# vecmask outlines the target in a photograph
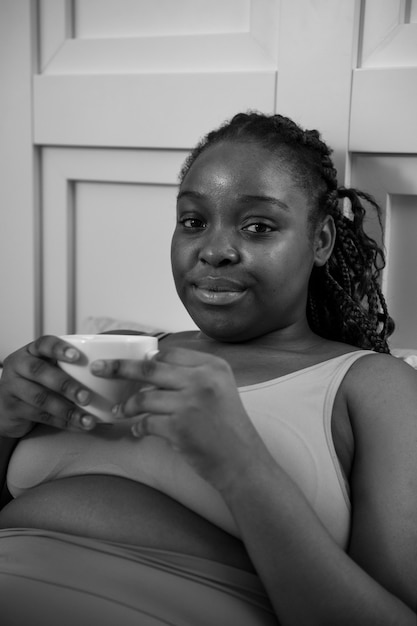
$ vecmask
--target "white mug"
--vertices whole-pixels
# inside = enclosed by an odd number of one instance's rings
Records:
[[[59,366],[72,377],[80,382],[92,391],[92,397],[90,403],[82,408],[104,422],[113,422],[112,406],[123,402],[141,387],[141,383],[137,381],[101,378],[91,374],[90,367],[92,362],[99,359],[128,359],[141,360],[152,357],[158,350],[158,341],[156,337],[141,335],[120,335],[77,334],[60,336],[63,340],[75,346],[81,354],[80,359],[73,363],[58,361]]]

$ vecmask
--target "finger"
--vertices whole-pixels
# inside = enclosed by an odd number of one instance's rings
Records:
[[[172,415],[178,411],[180,402],[177,391],[154,389],[156,388],[149,389],[141,390],[132,396],[122,405],[116,406],[114,412],[119,416],[130,417],[144,413],[150,413]]]
[[[75,362],[79,360],[82,354],[71,344],[63,340],[56,336],[50,335],[46,335],[37,339],[33,342],[27,345],[26,348],[28,353],[36,357],[44,357],[57,360],[61,360],[69,362]]]
[[[48,401],[40,407],[35,406],[18,399],[9,399],[9,405],[14,402],[13,411],[17,415],[16,422],[24,421],[43,424],[61,429],[92,430],[97,422],[94,417],[75,405],[69,403],[65,406],[60,402],[60,398],[49,397]]]
[[[12,392],[15,396],[23,399],[31,404],[34,404],[30,400],[26,400],[26,394],[31,394],[36,397],[42,388],[44,394],[49,390],[61,395],[71,401],[84,406],[90,402],[91,398],[91,391],[80,383],[71,377],[56,365],[44,359],[28,355],[19,368],[20,380],[19,378],[11,382],[12,388]]]
[[[166,415],[145,414],[131,426],[131,431],[132,435],[137,438],[141,438],[152,435],[164,438],[170,441],[170,417]]]
[[[74,403],[67,400],[65,397],[46,387],[30,381],[25,381],[25,391],[24,402],[29,405],[43,412],[51,413],[64,420],[67,412],[73,409]],[[72,386],[73,382],[70,378],[70,383]],[[85,397],[81,394],[83,399]]]
[[[194,367],[200,365],[225,363],[223,359],[209,354],[181,348],[172,348],[167,350],[161,350],[155,351],[152,355],[141,360],[100,360],[94,361],[91,365],[91,369],[94,374],[107,377],[130,378],[136,379],[141,375],[145,380],[157,368],[157,364],[184,366],[184,368]],[[166,369],[167,372],[171,370]]]
[[[186,369],[180,366],[172,367],[174,366],[159,361],[156,356],[151,359],[141,360],[98,360],[93,362],[90,369],[94,375],[106,378],[128,379],[138,381],[160,387],[170,389],[182,389],[186,382],[184,374],[186,374]]]
[[[194,375],[203,380],[209,377],[216,377],[224,380],[227,378],[234,382],[234,376],[230,364],[223,359],[214,355],[202,352],[181,348],[171,348],[166,350],[162,350],[152,359],[156,364],[163,363],[189,377]],[[186,382],[190,378],[185,378]]]

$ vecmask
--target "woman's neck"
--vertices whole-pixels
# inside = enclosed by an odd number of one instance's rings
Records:
[[[221,342],[209,337],[198,331],[190,331],[171,335],[164,340],[164,346],[179,346],[212,354],[221,358],[228,362],[232,369],[238,386],[245,386],[273,379],[316,364],[356,349],[341,343],[331,342],[316,335],[310,331],[304,336],[290,341],[289,337],[284,337],[280,332],[275,332],[240,343]]]

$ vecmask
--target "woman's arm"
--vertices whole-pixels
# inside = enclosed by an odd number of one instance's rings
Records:
[[[222,359],[206,354],[178,348],[163,349],[150,361],[95,362],[92,369],[97,375],[135,379],[149,384],[118,408],[120,417],[144,414],[143,420],[135,423],[133,431],[137,436],[155,435],[166,439],[190,464],[204,478],[220,491],[234,516],[249,555],[263,582],[282,626],[415,626],[414,592],[417,587],[416,572],[417,469],[416,450],[417,376],[412,368],[384,355],[373,355],[359,360],[345,377],[342,388],[351,416],[357,449],[354,462],[352,486],[353,517],[350,551],[347,555],[333,540],[297,486],[270,455],[242,405],[230,367]]]
[[[356,446],[352,483],[352,526],[349,553],[344,553],[335,543],[290,478],[266,454],[255,458],[239,481],[232,482],[222,491],[235,518],[250,556],[269,594],[282,625],[352,626],[416,625],[417,560],[416,556],[417,542],[417,375],[413,369],[388,357],[373,356],[357,362],[345,379],[344,387],[354,430]]]

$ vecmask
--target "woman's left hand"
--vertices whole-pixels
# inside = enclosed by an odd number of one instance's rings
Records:
[[[231,368],[223,359],[212,355],[182,348],[171,348],[160,352],[150,360],[100,361],[92,364],[92,373],[104,377],[136,380],[143,383],[142,389],[128,399],[124,405],[116,408],[115,417],[131,417],[141,415],[132,428],[133,434],[138,437],[153,435],[166,439],[175,450],[179,451],[196,471],[220,491],[231,486],[231,481],[242,480],[242,473],[247,471],[258,455],[265,452],[264,445],[243,407]]]

